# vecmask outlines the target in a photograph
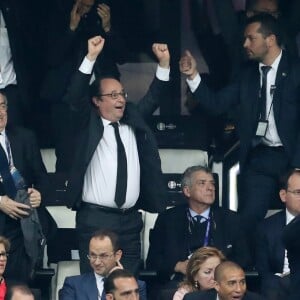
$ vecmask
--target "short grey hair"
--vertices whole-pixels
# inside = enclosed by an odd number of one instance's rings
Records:
[[[184,171],[181,182],[181,188],[183,191],[184,187],[191,187],[192,185],[192,175],[196,172],[202,171],[202,172],[213,175],[211,169],[206,166],[202,166],[198,165],[199,166],[193,166],[189,167]]]

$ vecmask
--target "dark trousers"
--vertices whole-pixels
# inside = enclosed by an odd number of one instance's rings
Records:
[[[271,203],[275,203],[278,209],[281,204],[279,197],[279,178],[288,170],[288,159],[283,147],[270,147],[259,145],[251,151],[246,165],[240,176],[241,185],[239,189],[239,205],[238,210],[241,216],[245,231],[249,240],[249,245],[253,256],[254,254],[254,247],[253,243],[255,239],[253,235],[257,226],[264,218],[267,212],[270,207]]]
[[[32,277],[32,270],[29,257],[28,256],[25,249],[23,235],[21,228],[20,221],[16,221],[6,216],[6,222],[4,231],[3,235],[8,238],[11,244],[9,255],[5,271],[4,276],[6,280],[17,281],[28,283]]]
[[[76,226],[78,233],[80,261],[80,269],[81,273],[90,272],[91,270],[87,257],[89,246],[89,242],[93,233],[97,230],[102,229],[108,229],[116,233],[119,238],[121,248],[123,252],[121,263],[125,268],[136,274],[140,265],[141,251],[141,245],[140,234],[143,227],[143,221],[142,223],[141,213],[135,210],[127,214],[117,214],[99,210],[84,206],[77,212],[76,221]]]

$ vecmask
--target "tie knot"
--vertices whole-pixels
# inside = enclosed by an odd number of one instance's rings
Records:
[[[261,69],[263,77],[266,77],[271,68],[271,66],[261,66]]]
[[[111,122],[110,124],[114,129],[118,129],[119,125],[118,122]]]
[[[201,215],[199,215],[195,216],[195,217],[198,223],[205,223],[203,222],[207,221],[207,217],[206,219],[205,217]]]

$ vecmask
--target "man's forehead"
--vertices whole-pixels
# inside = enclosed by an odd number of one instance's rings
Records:
[[[214,179],[212,174],[210,173],[208,173],[204,171],[197,171],[195,172],[194,172],[192,176],[193,178],[198,180],[213,181]]]

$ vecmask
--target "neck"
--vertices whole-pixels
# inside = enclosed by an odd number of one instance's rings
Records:
[[[280,55],[281,51],[281,48],[277,47],[273,51],[269,51],[271,52],[265,57],[264,58],[261,62],[266,65],[269,66],[271,66],[279,55]]]
[[[210,207],[209,205],[200,203],[189,202],[189,207],[198,214],[201,214],[202,213]]]

